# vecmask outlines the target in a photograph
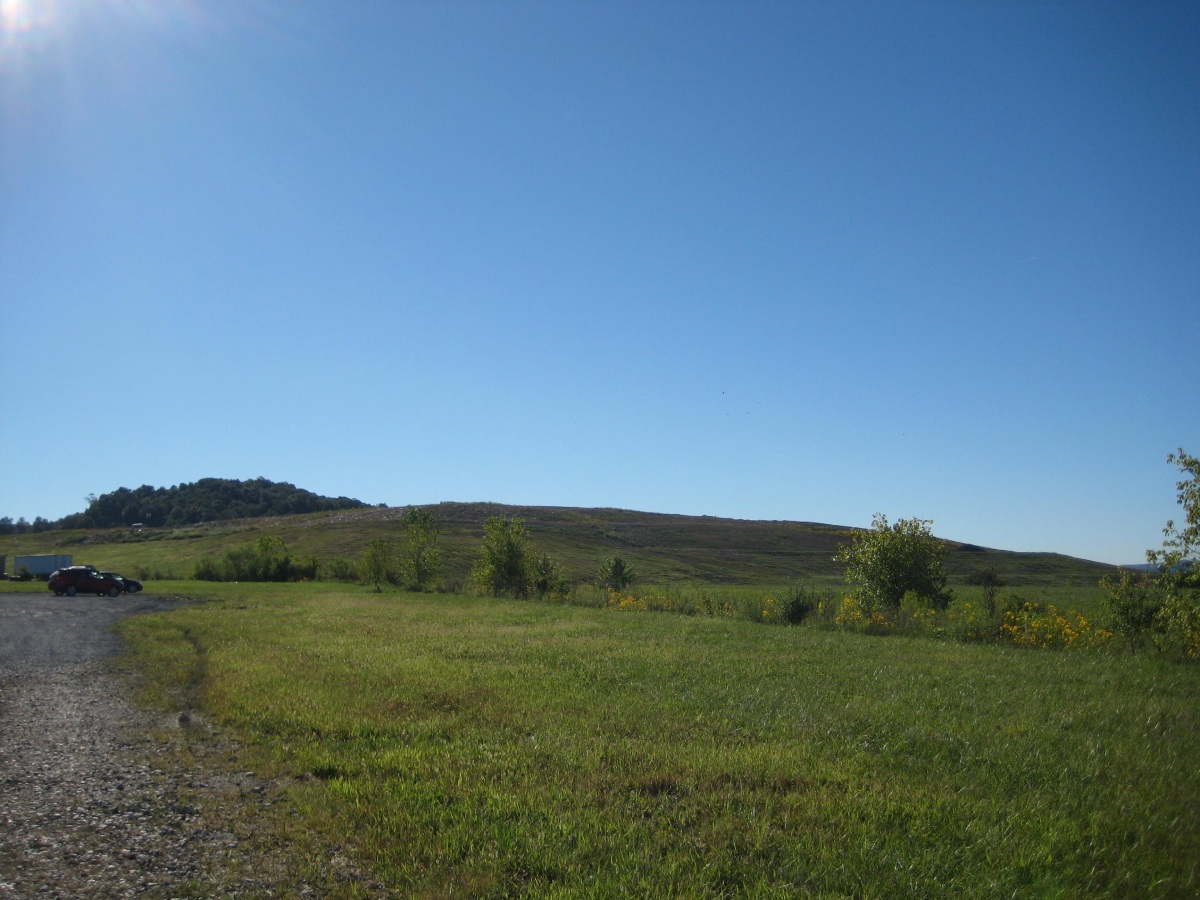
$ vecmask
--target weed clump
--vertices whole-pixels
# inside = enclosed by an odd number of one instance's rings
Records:
[[[996,633],[999,640],[1018,646],[1048,649],[1063,650],[1107,646],[1114,636],[1112,632],[1096,626],[1077,611],[1060,611],[1054,604],[1026,601],[1022,602],[1018,597],[1016,602],[1011,602],[1004,611],[1002,621]]]

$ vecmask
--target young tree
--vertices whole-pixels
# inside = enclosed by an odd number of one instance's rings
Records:
[[[623,590],[637,579],[637,575],[627,564],[622,557],[617,556],[605,560],[600,566],[597,578],[600,587],[618,591]]]
[[[1155,616],[1155,626],[1160,647],[1193,658],[1200,658],[1200,565],[1196,558],[1200,548],[1200,459],[1187,455],[1181,447],[1177,454],[1169,454],[1166,460],[1190,476],[1177,482],[1177,501],[1184,508],[1185,524],[1180,528],[1170,519],[1163,531],[1165,539],[1161,550],[1147,552],[1147,560],[1159,568],[1158,582],[1163,598]]]
[[[1098,584],[1109,593],[1104,602],[1106,625],[1115,633],[1123,636],[1132,650],[1139,648],[1150,631],[1161,608],[1163,598],[1160,584],[1149,573],[1143,572],[1137,576],[1125,569],[1119,569],[1116,578],[1105,574]]]
[[[846,581],[858,584],[861,599],[873,605],[898,608],[905,593],[912,591],[938,608],[945,608],[951,596],[946,588],[947,576],[943,567],[945,543],[931,535],[931,521],[915,518],[898,520],[894,525],[889,525],[886,515],[876,513],[871,530],[856,534],[849,545],[841,545],[834,559],[844,564]]]
[[[496,596],[509,595],[519,598],[528,596],[531,584],[532,552],[529,546],[523,520],[517,518],[489,517],[484,524],[484,540],[471,575],[478,591]]]
[[[982,587],[984,599],[985,611],[989,618],[993,618],[996,613],[996,599],[997,589],[1006,583],[1002,579],[991,566],[974,573],[966,579],[966,583]]]
[[[391,548],[386,540],[378,538],[371,541],[360,556],[359,567],[363,581],[369,584],[373,584],[376,592],[382,592],[382,584],[390,578],[392,571],[392,564],[393,556]]]
[[[406,586],[413,590],[422,591],[437,584],[441,571],[441,556],[437,546],[438,528],[433,512],[410,506],[405,512],[401,520],[401,525],[405,533],[406,541],[399,558],[400,575]]]
[[[532,559],[531,584],[533,590],[537,595],[539,599],[543,599],[549,594],[559,598],[565,597],[569,592],[569,585],[560,565],[548,554],[542,554]]]
[[[277,536],[260,536],[256,542],[252,562],[250,568],[255,577],[246,579],[261,581],[290,581],[292,566],[292,557],[283,539]]]
[[[1176,483],[1178,492],[1177,501],[1184,509],[1186,523],[1181,531],[1171,519],[1162,531],[1165,537],[1162,550],[1147,552],[1147,560],[1158,567],[1164,575],[1181,575],[1185,580],[1193,574],[1190,570],[1200,549],[1200,459],[1189,455],[1181,448],[1177,454],[1169,454],[1166,460],[1191,476]]]

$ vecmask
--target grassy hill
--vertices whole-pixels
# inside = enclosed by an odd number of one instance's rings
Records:
[[[627,510],[513,506],[496,504],[448,502],[424,507],[436,515],[447,580],[452,588],[463,584],[483,538],[483,522],[490,516],[522,517],[538,551],[549,553],[563,564],[570,578],[579,581],[592,579],[602,559],[619,554],[638,572],[642,585],[684,581],[718,584],[780,584],[802,581],[818,583],[839,579],[842,571],[832,558],[839,544],[847,542],[855,528],[806,522],[744,520],[639,512]],[[403,507],[371,507],[360,509],[206,523],[181,527],[60,530],[0,537],[0,554],[6,555],[10,573],[16,555],[51,553],[72,554],[74,562],[156,577],[189,578],[197,561],[265,536],[279,536],[298,557],[316,556],[324,564],[337,557],[356,558],[372,538],[400,541]],[[1053,553],[1021,553],[990,549],[948,540],[947,566],[953,584],[985,568],[993,568],[1007,583],[1045,586],[1093,582],[1114,567]]]

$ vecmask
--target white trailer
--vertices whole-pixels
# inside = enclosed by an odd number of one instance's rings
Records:
[[[14,557],[14,575],[20,575],[24,569],[35,577],[45,579],[57,569],[72,565],[72,555],[31,555]]]

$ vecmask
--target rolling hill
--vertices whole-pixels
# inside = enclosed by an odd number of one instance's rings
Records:
[[[523,518],[536,548],[560,560],[570,578],[579,581],[592,579],[602,559],[619,554],[639,573],[642,584],[688,581],[718,584],[771,584],[838,579],[842,571],[832,556],[856,529],[813,522],[759,521],[640,512],[619,509],[518,506],[484,503],[447,502],[426,506],[437,518],[447,581],[452,588],[463,584],[482,539],[484,521],[491,515]],[[76,563],[189,578],[196,561],[267,535],[281,537],[294,554],[327,562],[337,557],[355,558],[372,538],[401,541],[403,507],[363,507],[292,515],[238,519],[181,526],[58,530],[0,537],[0,554],[72,553]],[[1010,584],[1046,585],[1093,582],[1116,567],[1057,554],[1002,551],[949,540],[946,564],[954,583],[989,567]]]

